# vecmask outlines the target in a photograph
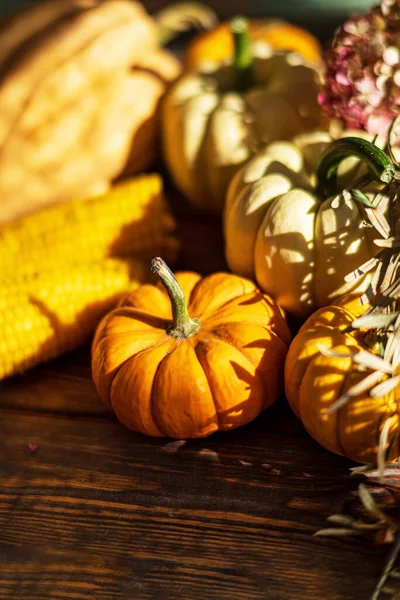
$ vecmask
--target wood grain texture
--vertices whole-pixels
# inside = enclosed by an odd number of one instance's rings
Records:
[[[283,400],[251,425],[227,434],[218,434],[204,440],[181,442],[148,438],[128,432],[101,408],[89,377],[89,352],[83,350],[2,385],[0,397],[0,600],[83,600],[146,599],[225,600],[309,600],[322,597],[340,600],[368,598],[384,559],[385,551],[354,540],[336,540],[311,537],[315,530],[324,526],[327,515],[339,509],[357,482],[347,477],[349,462],[324,451],[308,437]],[[38,445],[33,453],[28,444]]]

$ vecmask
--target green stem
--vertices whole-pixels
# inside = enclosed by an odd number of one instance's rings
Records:
[[[374,144],[366,140],[355,137],[349,137],[334,141],[323,153],[321,157],[317,172],[317,194],[323,199],[327,198],[333,195],[337,192],[337,172],[341,162],[350,156],[358,158],[367,165],[373,177],[379,181],[387,184],[392,182],[395,176],[396,168],[387,154]]]
[[[236,74],[236,82],[235,86],[238,91],[244,91],[250,87],[252,82],[251,66],[253,61],[251,41],[248,31],[248,25],[247,21],[244,17],[236,16],[230,22],[230,26],[233,38],[234,46],[233,64]]]
[[[199,320],[190,318],[188,314],[185,298],[182,290],[176,278],[165,262],[162,258],[157,257],[152,260],[151,265],[152,272],[157,274],[167,292],[171,302],[172,314],[172,320],[167,331],[168,335],[178,339],[185,339],[190,337],[198,331],[200,326]]]

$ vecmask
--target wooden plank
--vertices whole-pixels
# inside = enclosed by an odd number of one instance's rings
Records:
[[[37,412],[90,415],[102,415],[110,413],[98,396],[91,379],[90,360],[90,347],[84,347],[58,360],[52,361],[40,367],[29,371],[22,375],[7,380],[0,383],[0,407],[4,408]]]
[[[132,434],[110,418],[69,418],[2,410],[1,419],[0,488],[0,599],[58,600],[113,599],[257,600],[267,598],[273,600],[327,598],[345,600],[368,597],[383,561],[384,551],[353,540],[314,539],[311,533],[323,526],[325,517],[338,507],[357,482],[346,479],[349,463],[322,450],[307,436],[284,402],[253,423],[241,430],[183,444]],[[38,444],[36,452],[29,450],[28,443]]]

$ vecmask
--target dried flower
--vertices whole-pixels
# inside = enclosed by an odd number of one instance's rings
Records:
[[[351,387],[326,410],[330,413],[338,410],[359,395],[368,393],[372,399],[387,396],[400,386],[400,165],[392,142],[399,139],[400,114],[388,124],[386,148],[395,170],[389,183],[382,182],[371,202],[362,191],[369,184],[368,177],[363,176],[354,182],[354,188],[351,192],[353,199],[359,202],[365,213],[365,226],[375,230],[381,236],[373,241],[381,250],[375,256],[347,275],[346,281],[353,281],[374,270],[370,283],[360,302],[369,305],[361,316],[355,320],[347,330],[362,329],[365,333],[365,341],[370,349],[343,353],[321,346],[319,351],[328,356],[351,356],[355,368],[366,372],[366,376]],[[398,443],[400,432],[397,425],[398,404],[394,413],[386,412],[379,424],[379,441],[376,465],[365,465],[352,469],[352,475],[364,475],[367,481],[359,486],[356,496],[357,504],[349,511],[328,517],[329,527],[316,531],[315,536],[364,537],[379,545],[390,544],[391,548],[385,561],[384,567],[370,599],[380,600],[389,595],[394,599],[400,597],[396,590],[400,581],[400,570],[396,565],[400,558],[400,458],[396,463],[388,462],[393,445]],[[382,13],[400,22],[400,0],[385,0],[381,7]],[[389,44],[382,55],[388,68],[399,57]],[[353,35],[360,34],[365,23],[361,22],[361,29],[357,29],[357,23],[350,23],[346,30]],[[369,91],[367,77],[364,92]]]
[[[331,526],[317,531],[314,535],[320,537],[345,537],[354,536],[363,537],[370,540],[377,545],[391,545],[391,549],[385,561],[384,567],[372,595],[370,600],[379,600],[384,596],[397,597],[395,589],[399,585],[400,573],[396,566],[400,552],[399,490],[397,485],[387,487],[380,482],[380,474],[371,471],[366,473],[367,481],[359,485],[356,495],[356,504],[350,507],[350,512],[334,514],[328,517],[328,521]]]
[[[400,112],[400,0],[382,0],[381,5],[373,8],[361,15],[355,14],[337,31],[328,54],[324,89],[319,98],[319,102],[328,116],[342,119],[346,127],[354,129],[363,129],[374,135],[386,133],[393,120]]]
[[[398,503],[394,496],[394,492],[388,491],[384,494],[376,493],[375,495],[373,489],[369,490],[365,483],[360,483],[356,494],[357,504],[352,509],[353,514],[342,514],[342,513],[330,515],[327,520],[333,527],[321,529],[313,534],[318,537],[332,536],[337,537],[354,535],[359,536],[364,536],[380,543],[385,539],[387,543],[391,543],[394,539],[389,539],[388,532],[395,534],[399,527],[399,522],[392,515],[386,513],[387,507],[397,515]],[[376,541],[376,535],[379,531],[381,534]],[[384,488],[381,489],[386,492]]]

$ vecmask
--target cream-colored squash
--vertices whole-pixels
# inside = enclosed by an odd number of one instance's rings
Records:
[[[255,279],[261,288],[275,297],[279,304],[289,312],[302,318],[346,293],[364,291],[370,280],[370,274],[354,282],[345,282],[345,276],[377,253],[380,249],[372,242],[380,235],[373,229],[365,228],[365,210],[345,189],[335,196],[325,199],[318,196],[315,190],[317,167],[321,154],[333,140],[327,132],[316,131],[296,136],[292,141],[274,142],[268,145],[237,173],[229,186],[224,213],[224,227],[226,259],[231,270],[239,275]],[[352,157],[344,160],[339,169],[340,184],[349,185],[362,171],[358,161]],[[355,133],[346,130],[341,136],[347,137]],[[373,198],[373,186],[368,195]]]
[[[183,74],[170,88],[164,100],[162,120],[164,157],[170,172],[178,188],[196,208],[209,212],[218,213],[222,210],[227,187],[235,172],[266,144],[274,140],[289,139],[301,132],[315,129],[324,123],[317,101],[320,81],[319,71],[304,62],[299,55],[289,52],[275,52],[263,43],[252,48],[253,60],[249,68],[251,84],[244,90],[237,89],[237,70],[233,64],[212,63],[200,66],[199,70]]]

